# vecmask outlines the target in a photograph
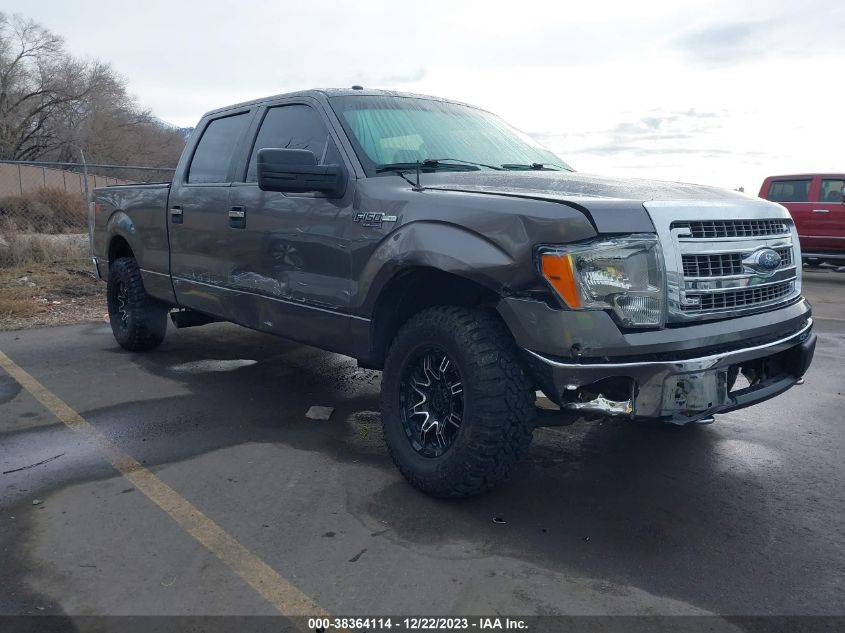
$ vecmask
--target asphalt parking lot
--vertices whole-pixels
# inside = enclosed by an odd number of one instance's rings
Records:
[[[106,323],[1,333],[0,350],[45,389],[37,394],[0,369],[0,471],[16,471],[0,475],[0,614],[169,615],[272,614],[307,598],[331,614],[613,614],[828,615],[845,613],[845,397],[845,275],[826,269],[806,274],[805,293],[814,305],[819,343],[806,384],[757,407],[718,417],[714,426],[677,429],[606,421],[537,430],[531,452],[509,484],[480,498],[447,502],[427,498],[404,483],[383,448],[378,410],[379,373],[360,369],[349,359],[223,324],[170,332],[161,349],[148,355],[132,355],[117,348]],[[312,404],[336,407],[330,421],[312,421],[304,416]],[[71,409],[44,405],[47,391]]]

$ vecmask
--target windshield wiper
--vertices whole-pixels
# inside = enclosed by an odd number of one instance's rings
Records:
[[[499,167],[483,163],[475,162],[461,159],[451,158],[440,158],[436,159],[427,159],[422,162],[427,163],[431,162],[438,163],[445,161],[457,162],[466,165],[470,165],[474,166],[487,168],[495,170],[502,170],[503,167]]]
[[[560,167],[549,164],[538,163],[524,164],[517,164],[509,163],[507,164],[502,164],[501,168],[509,170],[535,170],[539,171],[544,170],[561,171]]]
[[[376,173],[380,173],[390,171],[412,171],[417,169],[430,171],[441,170],[466,171],[478,171],[479,167],[471,163],[456,165],[446,164],[434,159],[426,159],[419,162],[402,162],[381,164],[376,166]]]
[[[460,159],[452,158],[428,158],[420,161],[419,165],[420,169],[434,170],[438,169],[470,171],[476,171],[482,167],[502,171],[504,166],[500,167],[487,164]],[[390,163],[378,165],[375,171],[378,173],[386,171],[398,171],[413,170],[417,168],[417,163],[413,162],[404,162],[402,163]],[[456,165],[447,164],[450,163],[460,163]]]

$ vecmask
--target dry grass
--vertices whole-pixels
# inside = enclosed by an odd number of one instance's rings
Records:
[[[105,285],[94,277],[90,269],[90,259],[79,259],[62,263],[46,262],[0,267],[0,330],[9,330],[98,321],[102,321],[107,311],[105,299]]]
[[[66,234],[62,235],[22,233],[14,230],[9,230],[7,226],[4,230],[0,230],[0,266],[19,266],[28,264],[76,261],[86,258],[88,254],[88,234]]]
[[[45,188],[20,195],[7,196],[0,198],[0,219],[4,224],[22,232],[33,233],[83,233],[86,228],[86,205],[84,197],[79,194],[69,193],[60,189]]]

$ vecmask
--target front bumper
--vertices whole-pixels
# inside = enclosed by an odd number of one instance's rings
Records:
[[[693,422],[713,415],[749,406],[780,394],[798,382],[811,363],[816,343],[809,306],[803,301],[765,314],[659,332],[624,335],[615,328],[616,335],[624,338],[648,336],[650,345],[624,345],[625,354],[572,354],[585,348],[578,341],[585,341],[592,351],[605,351],[608,345],[620,352],[618,339],[604,337],[595,329],[580,333],[570,330],[566,335],[572,343],[566,350],[570,355],[561,356],[530,348],[526,349],[528,364],[545,394],[565,409],[586,413],[658,419],[681,423]],[[748,379],[748,387],[734,388],[740,373]]]
[[[551,385],[554,390],[552,397],[566,409],[615,415],[621,414],[636,418],[663,418],[676,422],[684,423],[752,405],[778,395],[797,383],[807,370],[813,357],[817,337],[812,332],[812,318],[797,334],[766,344],[690,359],[671,361],[581,364],[560,362],[533,352],[528,352],[545,370],[544,384]],[[598,393],[598,387],[590,387],[611,379],[616,380],[626,380],[630,390],[628,400],[615,400]],[[754,381],[745,388],[732,391],[731,384],[738,374],[748,370]],[[598,396],[587,401],[570,398],[585,386]]]

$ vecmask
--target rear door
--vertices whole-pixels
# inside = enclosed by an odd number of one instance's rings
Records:
[[[811,252],[816,245],[812,239],[813,231],[814,217],[811,199],[811,191],[813,187],[813,176],[796,176],[792,177],[776,178],[772,179],[768,191],[765,196],[768,200],[780,203],[788,209],[796,225],[799,236],[802,252]]]
[[[845,255],[845,205],[842,193],[845,182],[845,175],[819,176],[818,186],[813,193],[813,202],[811,206],[812,220],[807,232],[812,234],[810,238],[823,253]]]
[[[178,303],[210,314],[225,317],[231,266],[225,259],[226,245],[229,238],[229,198],[234,165],[246,139],[246,131],[252,119],[253,110],[246,109],[227,113],[205,120],[198,140],[193,148],[186,148],[186,153],[190,153],[190,161],[178,171],[173,183],[169,200],[168,219],[171,259],[170,265],[174,289]]]

